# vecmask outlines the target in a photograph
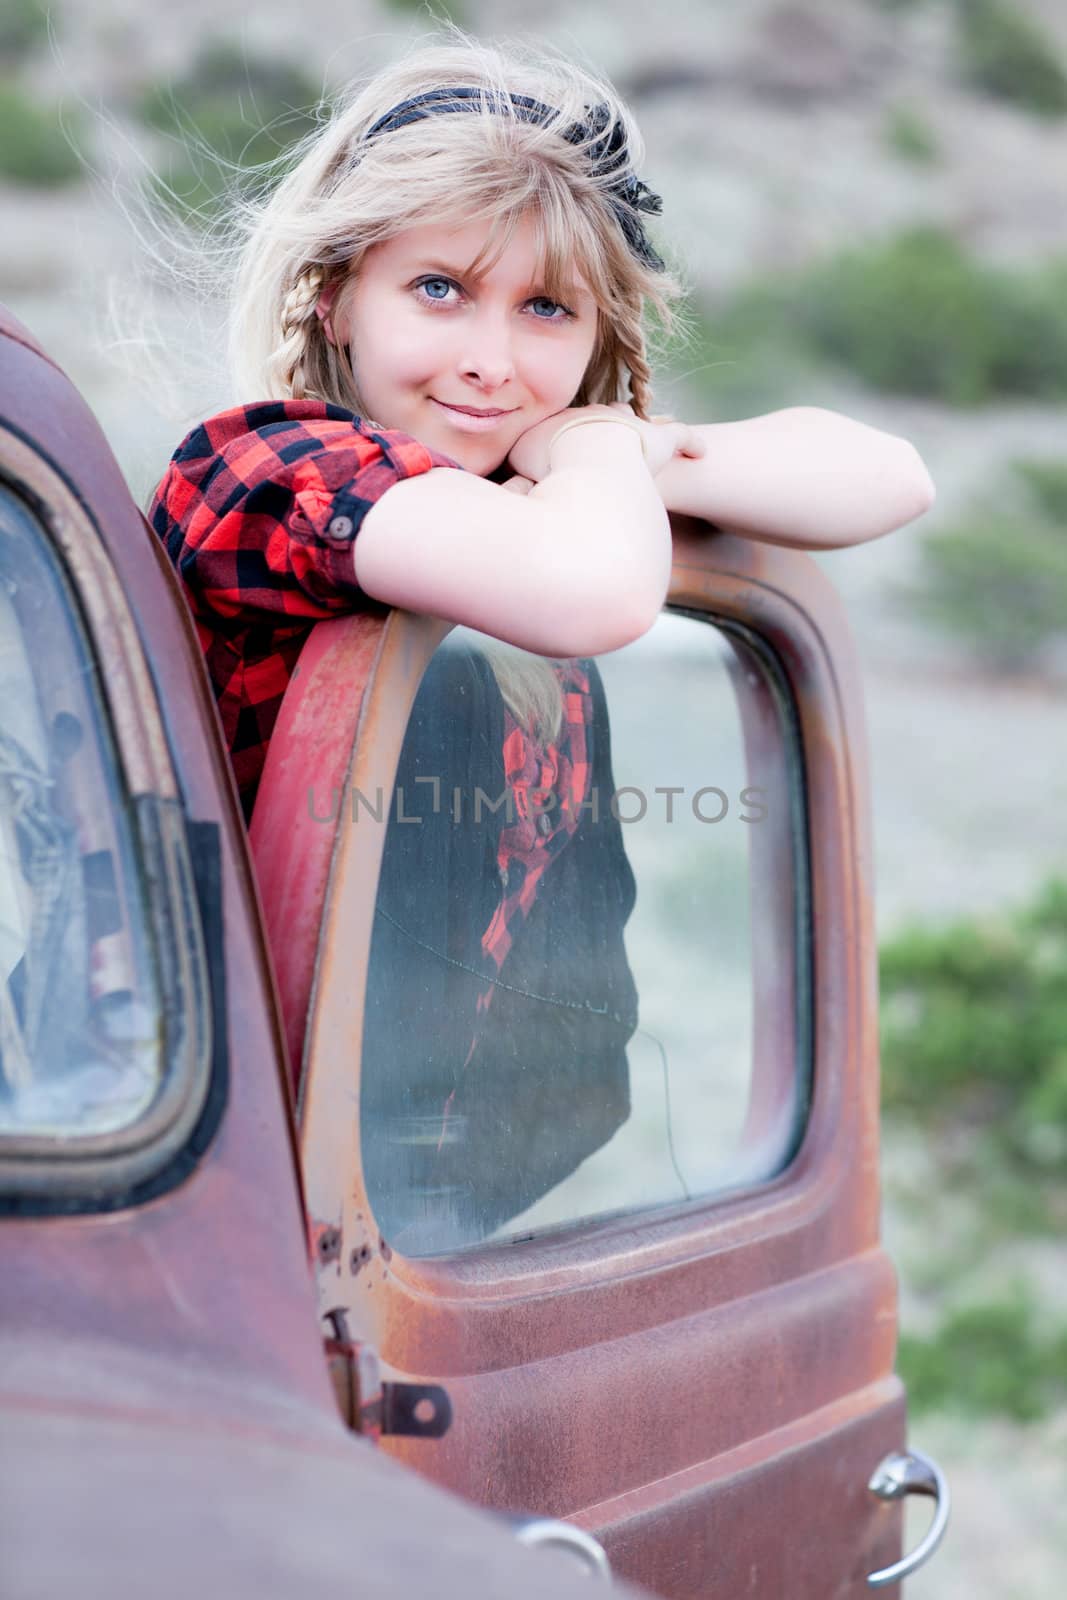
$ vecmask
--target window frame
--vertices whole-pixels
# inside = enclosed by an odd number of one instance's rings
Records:
[[[708,611],[667,605],[662,615],[680,617],[715,631],[724,649],[733,653],[732,666],[723,668],[734,690],[738,732],[745,752],[767,766],[777,763],[775,794],[789,808],[786,823],[748,829],[748,897],[751,924],[750,977],[751,1052],[740,1135],[722,1177],[693,1187],[683,1198],[675,1190],[658,1198],[618,1203],[517,1228],[507,1223],[500,1235],[447,1250],[410,1253],[389,1240],[395,1253],[413,1261],[460,1258],[492,1250],[511,1249],[528,1239],[555,1238],[576,1228],[612,1219],[632,1219],[663,1207],[689,1206],[750,1192],[776,1180],[792,1162],[802,1142],[810,1109],[813,1062],[811,987],[810,864],[808,857],[803,753],[797,716],[786,673],[772,647],[745,623]],[[344,822],[374,806],[388,823],[394,790],[376,769],[360,801],[350,800]],[[788,886],[790,916],[778,904],[782,881]],[[751,672],[759,672],[761,688],[749,692],[747,684]],[[424,671],[452,631],[449,627],[424,666]],[[772,912],[757,925],[756,911],[771,904]],[[375,1198],[364,1185],[364,1195],[373,1215]],[[360,1175],[363,1179],[362,1141],[367,1136],[361,1125]],[[745,780],[758,785],[766,771]],[[613,731],[616,768],[618,763],[617,731]],[[411,709],[401,735],[402,748]],[[362,1039],[357,1053],[362,1070]],[[381,726],[372,706],[373,725]]]
[[[332,847],[307,1020],[298,1101],[302,1161],[313,1239],[355,1232],[388,1249],[390,1276],[416,1296],[476,1297],[491,1284],[494,1297],[519,1302],[543,1271],[547,1252],[557,1273],[588,1286],[616,1280],[623,1246],[637,1273],[658,1264],[664,1250],[686,1249],[683,1240],[713,1223],[731,1232],[731,1221],[766,1203],[772,1213],[785,1195],[804,1187],[804,1153],[815,1135],[809,1113],[787,1161],[771,1177],[727,1189],[582,1219],[522,1239],[488,1244],[451,1255],[406,1258],[379,1235],[361,1171],[358,1085],[351,1068],[362,1047],[364,990],[386,819],[378,823],[363,809],[358,829],[375,831],[375,849],[353,848],[351,820],[342,804]],[[746,540],[719,534],[711,544],[703,525],[696,525],[695,562],[687,567],[678,534],[687,519],[676,519],[676,555],[668,607],[716,626],[735,627],[759,643],[793,708],[798,761],[805,762],[805,744],[795,685],[798,623],[803,629],[803,609],[771,586],[714,573],[715,554],[729,547],[751,565],[753,555],[772,555]],[[439,620],[393,611],[383,626],[379,650],[364,690],[348,766],[345,793],[390,793],[410,710],[429,659],[451,626]],[[813,951],[807,961],[807,1005],[795,1008],[794,1050],[807,1051],[808,1112],[814,1108],[815,971]],[[796,929],[812,927],[811,819],[805,811],[792,824],[805,838],[804,894],[797,899]],[[360,998],[338,1015],[338,968],[344,966],[343,989],[351,996],[353,967],[359,972]],[[314,1065],[326,1049],[342,1050],[345,1064],[319,1074]],[[796,552],[773,551],[775,564],[813,568],[811,558]],[[789,1082],[796,1082],[796,1054],[789,1064]],[[806,793],[807,765],[797,779]],[[754,1044],[753,1075],[761,1070]]]
[[[191,845],[158,698],[130,606],[91,513],[52,464],[10,428],[0,424],[0,487],[14,500],[41,539],[97,669],[96,694],[107,728],[128,839],[139,877],[150,885],[144,894],[145,928],[158,978],[162,1069],[159,1091],[142,1116],[114,1131],[81,1135],[0,1134],[0,1210],[96,1210],[124,1203],[173,1165],[192,1138],[210,1093],[213,1055],[212,1005]]]

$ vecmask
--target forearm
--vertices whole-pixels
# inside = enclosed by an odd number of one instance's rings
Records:
[[[603,643],[599,649],[615,648],[646,631],[663,605],[671,574],[671,530],[659,488],[641,459],[639,444],[626,430],[589,428],[572,431],[554,447],[551,471],[530,490],[528,499],[549,512],[549,529],[544,550],[556,549],[552,559],[574,574],[577,583],[598,594],[598,604],[619,634],[617,643]]]
[[[560,657],[593,655],[623,647],[651,627],[665,598],[671,565],[671,528],[662,498],[642,456],[640,442],[630,428],[589,426],[571,431],[553,447],[550,472],[522,496],[468,472],[438,468],[393,485],[367,512],[350,557],[355,582],[364,593],[388,605],[438,616],[482,631],[538,654]]]
[[[935,488],[919,455],[910,442],[834,412],[814,407],[794,407],[743,421],[702,425],[695,428],[707,444],[703,458],[673,458],[654,479],[668,511],[684,513],[763,541],[814,549],[851,545],[874,539],[920,516],[933,504]]]

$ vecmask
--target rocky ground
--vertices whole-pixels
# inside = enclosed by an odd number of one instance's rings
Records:
[[[796,264],[844,243],[927,217],[953,226],[970,245],[999,260],[1028,261],[1067,248],[1067,121],[1049,124],[979,98],[954,79],[950,8],[936,0],[903,5],[758,0],[743,8],[714,0],[673,0],[654,10],[633,0],[575,7],[545,1],[537,26],[565,48],[578,49],[630,90],[648,143],[647,178],[664,196],[664,221],[699,286],[723,289],[768,266]],[[1005,403],[969,413],[844,387],[822,402],[914,440],[938,484],[938,505],[923,521],[873,545],[818,557],[844,596],[856,635],[869,720],[880,931],[887,934],[907,919],[981,912],[1025,897],[1052,868],[1067,872],[1067,755],[1063,677],[1004,682],[978,669],[907,616],[890,587],[914,572],[921,539],[989,490],[1014,456],[1063,456],[1067,409]],[[386,58],[405,23],[391,10],[355,0],[318,0],[314,30],[297,30],[292,7],[263,3],[247,17],[233,0],[189,0],[180,8],[111,0],[106,4],[56,5],[57,48],[32,70],[41,93],[60,91],[98,113],[87,125],[102,179],[95,187],[49,195],[0,187],[0,298],[30,325],[90,400],[139,500],[144,500],[183,430],[214,404],[211,338],[190,322],[186,304],[164,293],[156,301],[165,381],[138,378],[141,323],[138,244],[102,175],[132,168],[124,98],[146,73],[178,71],[198,35],[223,28],[252,45],[300,52],[331,84]],[[930,1417],[915,1424],[914,1441],[938,1456],[952,1477],[957,1509],[948,1541],[932,1568],[907,1587],[912,1600],[997,1600],[1006,1595],[1048,1600],[1063,1590],[1066,1417],[1036,1428]],[[943,151],[935,168],[911,168],[887,152],[881,133],[889,107],[919,103]],[[923,1252],[922,1230],[889,1205],[886,1231],[903,1270],[905,1317],[920,1310],[908,1274]],[[503,0],[468,13],[473,31],[505,34],[531,27],[527,5]],[[1067,50],[1067,10],[1057,0],[1029,1]],[[899,1139],[887,1145],[889,1183],[916,1155]],[[1050,1251],[1042,1272],[1062,1266],[1062,1251]],[[934,1230],[941,1197],[930,1194]]]

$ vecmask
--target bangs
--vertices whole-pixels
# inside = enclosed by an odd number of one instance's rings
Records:
[[[535,226],[536,280],[550,298],[570,306],[583,290],[589,292],[600,311],[610,313],[612,306],[611,276],[605,248],[593,220],[566,182],[542,170],[533,184],[523,184],[516,194],[513,168],[509,173],[511,194],[501,195],[501,184],[487,185],[480,195],[467,195],[461,206],[442,206],[437,215],[445,226],[463,227],[488,220],[490,229],[481,250],[464,268],[464,276],[476,282],[492,270],[508,248],[524,216],[533,216]]]
[[[592,212],[584,209],[579,198],[565,181],[548,174],[539,194],[535,213],[538,260],[547,291],[552,298],[566,302],[582,284],[592,296],[599,310],[611,315],[614,298],[608,252],[595,224]]]

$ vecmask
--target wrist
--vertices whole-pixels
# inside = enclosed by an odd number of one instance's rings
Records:
[[[638,424],[621,417],[596,416],[573,418],[558,428],[549,441],[547,451],[550,466],[575,465],[595,459],[604,459],[613,463],[628,459],[635,460],[639,446],[641,459],[648,462],[644,437]],[[576,442],[574,436],[580,428],[586,430],[581,442]]]

